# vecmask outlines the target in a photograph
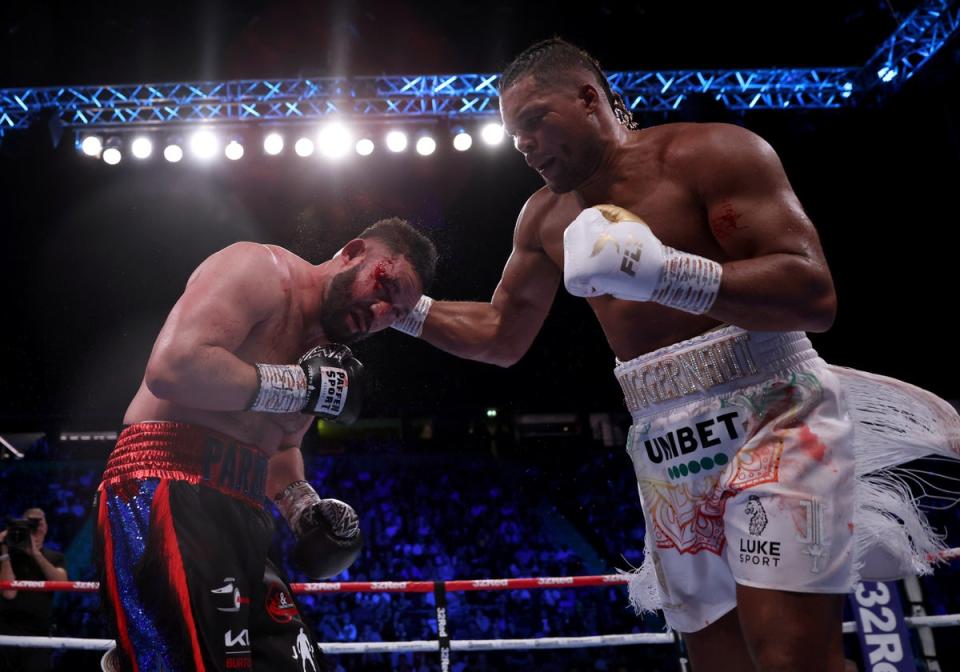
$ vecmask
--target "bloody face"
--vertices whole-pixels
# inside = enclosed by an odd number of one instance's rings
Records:
[[[320,314],[321,325],[327,338],[334,342],[353,343],[387,327],[396,320],[406,315],[416,303],[422,291],[418,277],[407,259],[401,256],[389,256],[372,252],[361,263],[339,273],[330,282]]]

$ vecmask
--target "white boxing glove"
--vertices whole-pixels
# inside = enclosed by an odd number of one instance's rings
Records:
[[[603,204],[583,210],[564,232],[564,282],[568,291],[576,296],[587,297],[609,294],[616,298],[635,301],[652,301],[691,313],[703,314],[712,307],[720,287],[722,268],[719,263],[696,255],[680,252],[662,244],[640,217],[618,206]]]
[[[433,302],[432,298],[424,294],[420,298],[414,308],[405,317],[395,321],[391,326],[392,328],[417,338],[421,336],[423,326]]]

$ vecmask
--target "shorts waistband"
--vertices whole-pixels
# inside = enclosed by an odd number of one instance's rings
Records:
[[[138,479],[157,478],[180,480],[209,487],[262,508],[266,488],[267,459],[255,446],[239,442],[231,437],[204,427],[174,422],[144,422],[128,426],[121,433],[107,463],[100,488]]]
[[[696,399],[709,397],[760,382],[779,372],[817,358],[817,354],[804,332],[750,332],[730,325],[657,350],[625,362],[618,362],[614,373],[624,392],[626,404],[635,419],[659,413]]]

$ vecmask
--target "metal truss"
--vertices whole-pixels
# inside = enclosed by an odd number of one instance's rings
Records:
[[[802,108],[836,108],[844,106],[854,91],[858,68],[821,68],[817,69],[776,69],[637,72],[620,72],[608,73],[612,88],[622,94],[631,110],[669,111],[677,108],[686,97],[695,94],[710,94],[731,110]]]
[[[0,89],[0,138],[9,130],[27,127],[41,110],[54,110],[65,126],[88,130],[124,127],[174,127],[191,123],[244,124],[252,122],[293,122],[339,115],[377,120],[455,121],[497,116],[497,74],[452,74],[342,78],[338,77]],[[673,111],[690,95],[711,95],[732,110],[765,109],[829,109],[852,105],[873,94],[889,92],[917,72],[960,26],[959,0],[930,0],[909,15],[864,66],[802,69],[700,70],[608,72],[612,88],[621,93],[633,111]]]
[[[867,62],[863,68],[858,79],[858,85],[861,95],[875,94],[880,90],[891,93],[916,73],[946,42],[960,25],[960,3],[949,0],[935,0],[926,3],[912,13],[881,46]]]

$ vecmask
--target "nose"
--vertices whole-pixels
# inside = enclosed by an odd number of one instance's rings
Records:
[[[387,327],[395,321],[399,316],[399,309],[395,308],[391,303],[384,301],[378,301],[370,306],[370,310],[372,319],[369,331],[375,331]]]
[[[536,141],[533,135],[529,133],[519,132],[514,136],[514,142],[515,148],[526,156],[528,155],[536,149]]]

